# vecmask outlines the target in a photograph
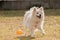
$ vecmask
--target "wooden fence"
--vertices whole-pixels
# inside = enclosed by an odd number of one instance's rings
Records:
[[[26,1],[22,0],[24,1],[0,1],[0,9],[28,9],[33,6],[40,6],[41,5],[45,7],[43,8],[54,8],[55,10],[55,8],[59,9],[60,7],[60,0],[42,0],[32,1],[24,0]]]

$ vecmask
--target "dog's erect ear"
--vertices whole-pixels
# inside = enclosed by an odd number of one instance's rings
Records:
[[[35,7],[30,8],[31,11],[36,12],[37,8]]]
[[[40,7],[39,10],[44,11],[43,7]]]

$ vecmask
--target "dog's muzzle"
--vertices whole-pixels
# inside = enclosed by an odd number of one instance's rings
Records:
[[[36,17],[41,18],[41,14],[38,16]]]

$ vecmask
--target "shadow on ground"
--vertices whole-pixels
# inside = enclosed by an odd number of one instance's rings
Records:
[[[35,39],[35,37],[27,36],[23,36],[21,37],[16,37],[20,40],[30,40]]]
[[[26,10],[0,10],[0,16],[7,17],[19,17],[24,16]],[[60,10],[58,9],[48,9],[46,10],[45,11],[45,15],[48,16],[60,16]]]

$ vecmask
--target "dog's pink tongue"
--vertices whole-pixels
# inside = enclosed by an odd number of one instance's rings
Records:
[[[39,18],[41,18],[41,14],[40,16],[36,16]]]

